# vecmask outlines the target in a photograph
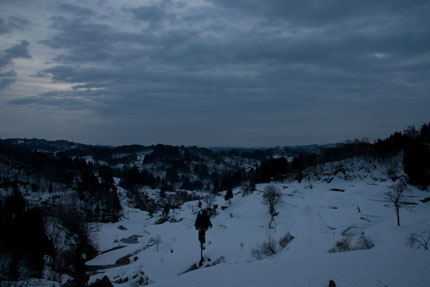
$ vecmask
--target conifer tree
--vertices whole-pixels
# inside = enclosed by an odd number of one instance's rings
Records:
[[[224,198],[226,202],[227,201],[230,201],[233,196],[232,190],[233,189],[229,188],[226,193]]]

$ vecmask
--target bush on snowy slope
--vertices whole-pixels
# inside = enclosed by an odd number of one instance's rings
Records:
[[[272,256],[276,254],[278,250],[276,241],[271,237],[269,235],[269,238],[258,246],[257,248],[251,250],[251,256],[258,260],[261,260],[267,257]]]
[[[286,247],[294,238],[288,231],[287,233],[278,240],[278,242],[271,236],[269,236],[267,240],[262,243],[256,248],[251,250],[251,256],[256,259],[259,260],[272,256],[276,254],[282,249]]]
[[[285,248],[294,238],[294,236],[292,236],[288,231],[287,234],[280,238],[278,242],[281,247],[281,248]]]
[[[407,238],[407,242],[411,248],[414,248],[418,249],[422,248],[425,250],[429,250],[430,248],[430,228],[429,231],[415,232],[410,234]]]
[[[340,240],[338,240],[333,248],[329,249],[330,254],[331,253],[338,252],[343,252],[352,250],[351,246],[350,239],[349,237],[345,237]]]
[[[343,237],[342,239],[336,242],[335,246],[328,250],[329,253],[339,252],[343,252],[355,250],[367,250],[373,248],[375,245],[373,241],[373,240],[366,236],[362,233],[356,239],[353,245],[351,242],[352,242],[352,237],[348,236]]]

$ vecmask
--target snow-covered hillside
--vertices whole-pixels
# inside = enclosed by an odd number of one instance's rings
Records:
[[[123,218],[117,223],[96,224],[92,225],[94,241],[102,254],[87,263],[92,273],[90,282],[107,275],[115,286],[137,286],[149,283],[153,286],[321,286],[328,286],[329,280],[334,280],[338,286],[429,286],[430,254],[428,250],[411,248],[407,243],[409,233],[430,231],[430,203],[419,202],[429,194],[409,186],[408,202],[417,203],[406,210],[401,209],[401,227],[396,226],[395,213],[385,196],[392,182],[370,179],[348,180],[333,178],[329,183],[311,179],[301,182],[273,183],[282,193],[282,202],[277,209],[280,213],[275,219],[275,228],[269,229],[268,224],[270,219],[267,206],[262,203],[262,192],[267,184],[257,185],[257,191],[243,197],[240,189],[236,189],[231,203],[225,202],[222,196],[216,198],[214,204],[228,207],[223,210],[218,207],[218,215],[211,218],[213,226],[206,234],[205,265],[199,269],[187,272],[200,258],[200,246],[194,224],[198,210],[198,201],[187,202],[177,210],[171,211],[169,220],[161,224],[155,224],[162,216],[160,212],[151,217],[145,212],[125,206]],[[288,233],[295,237],[284,249],[277,244],[277,254],[258,260],[251,252],[270,238],[277,241]],[[329,252],[342,238],[348,241],[352,250],[343,252]],[[361,250],[363,236],[374,244],[372,249]]]
[[[313,181],[322,181],[330,183],[333,179],[342,180],[366,180],[370,179],[374,181],[380,181],[395,180],[399,177],[405,175],[403,169],[402,162],[403,154],[401,153],[394,156],[386,158],[381,158],[369,156],[365,157],[354,157],[339,161],[330,162],[313,166],[304,170],[304,180]]]
[[[429,286],[430,254],[428,250],[410,247],[411,234],[420,237],[426,248],[430,247],[430,219],[429,168],[426,157],[430,158],[427,141],[413,145],[414,140],[397,136],[374,144],[357,142],[304,153],[281,149],[244,151],[232,150],[217,152],[205,148],[157,145],[149,147],[137,146],[107,147],[88,146],[79,148],[41,142],[24,148],[0,140],[0,205],[2,237],[0,247],[0,285],[28,283],[32,286],[85,286],[90,275],[89,286],[110,286],[106,277],[117,286],[319,286]],[[386,193],[398,182],[410,183],[406,197],[400,199],[400,218],[401,226],[397,226],[397,215]],[[216,213],[211,217],[212,227],[205,234],[195,229],[196,217],[202,209],[216,206]],[[280,192],[283,201],[271,212],[263,200],[268,189]],[[206,238],[203,266],[199,266],[202,238]],[[226,202],[225,197],[232,192],[235,196]]]

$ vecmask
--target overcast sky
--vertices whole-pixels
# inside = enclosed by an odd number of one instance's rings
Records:
[[[379,0],[196,0],[128,1],[110,0],[88,1],[56,1],[0,0],[0,138],[16,137],[62,139],[95,144],[153,144],[157,143],[208,146],[267,146],[341,142],[347,139],[367,137],[374,140],[411,125],[420,125],[430,121],[430,1]]]

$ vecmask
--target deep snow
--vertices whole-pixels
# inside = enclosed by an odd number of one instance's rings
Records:
[[[103,253],[86,264],[99,270],[91,276],[91,282],[106,275],[114,282],[125,282],[114,286],[137,286],[149,281],[153,286],[327,286],[331,278],[339,286],[430,286],[428,274],[430,267],[430,251],[410,248],[405,241],[410,232],[430,231],[430,203],[418,202],[429,194],[411,187],[408,196],[410,202],[419,203],[410,210],[401,210],[401,227],[396,226],[394,209],[386,199],[385,193],[392,182],[369,179],[350,181],[335,178],[330,182],[313,181],[274,183],[283,193],[283,203],[279,205],[274,229],[268,229],[269,218],[268,209],[262,202],[262,192],[267,184],[258,185],[254,194],[242,196],[239,188],[233,191],[235,195],[230,204],[225,202],[222,195],[215,199],[215,204],[229,207],[224,210],[218,209],[219,214],[211,219],[213,226],[207,233],[205,256],[213,262],[219,259],[220,264],[181,274],[192,265],[199,262],[200,248],[194,222],[199,209],[197,201],[188,202],[169,215],[177,222],[155,223],[161,216],[161,212],[151,217],[146,213],[129,207],[123,201],[124,215],[120,222],[111,224],[96,224],[92,226],[94,241],[101,252],[118,247],[124,247]],[[284,249],[280,250],[277,254],[259,261],[251,256],[251,250],[270,237],[277,240],[289,232],[296,238]],[[373,249],[331,253],[327,252],[341,239],[348,236],[354,245],[362,232],[375,243]],[[130,264],[113,267],[117,260],[129,255]],[[153,243],[157,237],[161,239],[158,245]],[[330,189],[341,189],[346,191],[340,192]],[[100,266],[112,268],[101,269]]]

